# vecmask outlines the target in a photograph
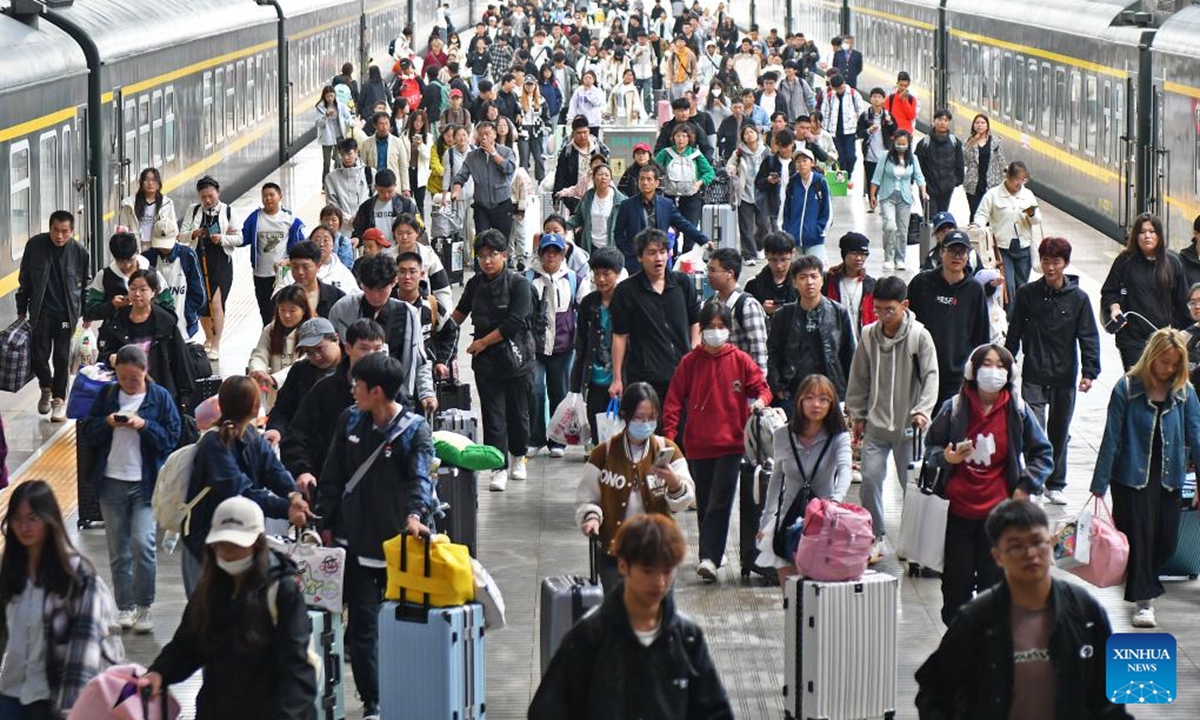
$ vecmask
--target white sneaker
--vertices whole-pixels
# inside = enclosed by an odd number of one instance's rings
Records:
[[[65,400],[58,398],[53,398],[51,401],[51,414],[50,421],[56,423],[66,421],[65,408]]]
[[[508,473],[505,469],[494,470],[493,472],[489,487],[489,490],[495,492],[503,492],[506,488],[508,480]]]
[[[154,624],[151,615],[151,607],[140,607],[136,609],[133,619],[132,628],[136,633],[144,634],[152,632],[154,628]]]
[[[883,272],[889,272],[893,271],[895,267],[893,261],[885,261],[883,264]]]
[[[1061,490],[1048,490],[1045,494],[1046,501],[1054,505],[1066,505],[1067,503],[1065,496]]]
[[[37,406],[37,410],[38,414],[45,415],[49,414],[51,411],[52,390],[43,388]]]
[[[698,563],[696,573],[704,583],[713,583],[717,581],[717,566],[710,560],[705,559]]]
[[[758,262],[756,258],[751,258],[745,260],[743,264],[748,267],[757,266]]]
[[[1132,619],[1132,625],[1136,628],[1156,628],[1155,612],[1152,606],[1146,606],[1144,607],[1138,607],[1134,613]]]
[[[536,457],[542,449],[542,447],[528,446],[527,451],[526,457]]]
[[[527,480],[527,458],[525,457],[514,458],[510,468],[512,479],[518,481],[523,481]]]
[[[136,610],[132,608],[125,610],[120,610],[118,613],[117,621],[120,627],[124,630],[128,630],[133,628],[135,622]]]
[[[895,269],[902,272],[906,270],[906,266],[904,262],[897,262],[895,265]]]
[[[565,448],[555,446],[557,447],[551,447],[549,451],[549,456],[552,458],[563,458],[565,455]]]
[[[885,557],[886,553],[883,538],[877,540],[873,546],[868,561],[868,565],[873,565],[881,561]]]

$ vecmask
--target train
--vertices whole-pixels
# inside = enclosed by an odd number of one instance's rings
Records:
[[[418,44],[449,16],[456,29],[465,27],[474,13],[475,0],[448,7],[436,0],[190,0],[186,4],[146,0],[8,0],[0,15],[0,45],[9,48],[0,64],[0,155],[8,169],[0,172],[0,226],[0,316],[14,317],[20,260],[28,238],[42,231],[52,210],[65,209],[76,215],[76,237],[89,248],[94,270],[106,263],[107,241],[121,199],[135,192],[142,167],[160,168],[164,191],[180,209],[194,200],[194,181],[206,174],[219,178],[227,198],[245,193],[315,136],[312,109],[322,88],[346,62],[353,62],[360,82],[370,63],[390,71],[389,44],[409,25]]]
[[[1135,217],[1145,211],[1162,217],[1169,240],[1176,249],[1191,243],[1193,220],[1200,215],[1200,7],[1194,0],[1144,0],[1102,0],[1012,0],[1002,3],[980,3],[975,0],[783,0],[783,17],[751,16],[766,29],[776,25],[816,41],[824,59],[829,58],[831,37],[852,33],[865,60],[859,91],[881,87],[890,93],[899,70],[909,71],[921,108],[917,126],[927,132],[938,107],[952,110],[954,133],[965,139],[976,113],[988,114],[993,132],[1004,141],[1008,160],[1022,159],[1030,169],[1031,188],[1040,196],[1114,239],[1124,240]],[[757,1],[754,6],[779,13],[779,2]],[[745,13],[746,3],[734,4],[734,15]]]

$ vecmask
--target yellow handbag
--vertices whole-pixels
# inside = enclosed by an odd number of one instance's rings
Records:
[[[426,603],[432,607],[448,607],[460,605],[475,600],[475,587],[470,555],[466,545],[452,543],[446,535],[421,538],[403,533],[383,543],[387,575],[386,599],[415,603]]]

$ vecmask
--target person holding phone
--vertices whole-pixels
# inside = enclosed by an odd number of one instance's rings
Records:
[[[118,610],[118,622],[122,628],[145,634],[153,630],[151,607],[155,599],[156,569],[156,528],[151,509],[151,501],[159,469],[180,441],[181,421],[174,399],[166,388],[148,378],[148,357],[140,346],[131,344],[117,350],[115,361],[116,381],[102,390],[89,415],[80,425],[80,436],[92,449],[94,460],[90,477],[79,481],[91,482],[100,505],[108,547],[113,588]]]
[[[642,513],[669,515],[684,511],[695,498],[695,485],[687,462],[678,446],[668,438],[654,434],[661,410],[657,393],[649,383],[639,382],[626,387],[620,399],[619,418],[626,426],[592,450],[585,465],[576,494],[575,519],[584,536],[600,538],[601,548],[598,570],[606,595],[611,593],[621,580],[617,559],[613,552],[613,539],[626,520]]]
[[[1013,389],[1014,360],[1010,352],[999,344],[982,344],[971,353],[966,364],[962,389],[942,405],[927,434],[926,461],[938,468],[943,479],[944,495],[949,501],[942,586],[943,603],[941,617],[948,626],[977,592],[981,593],[1002,580],[1002,574],[991,555],[992,544],[986,533],[986,520],[993,509],[1006,499],[1026,500],[1040,492],[1053,467],[1053,449],[1034,413]]]
[[[1005,168],[1003,182],[987,191],[972,219],[972,224],[978,226],[990,226],[1000,250],[1003,262],[1007,297],[1011,316],[1012,301],[1018,288],[1028,283],[1031,270],[1034,226],[1041,225],[1041,216],[1037,199],[1026,185],[1029,174],[1024,162],[1014,161]]]

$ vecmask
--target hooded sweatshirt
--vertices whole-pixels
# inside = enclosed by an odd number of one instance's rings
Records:
[[[965,365],[971,350],[990,341],[990,325],[984,288],[969,275],[953,285],[947,282],[942,272],[938,269],[919,273],[910,283],[908,294],[910,309],[932,335],[937,351],[939,380],[944,390],[941,396],[945,397],[956,391],[961,384]]]
[[[860,346],[852,361],[846,396],[848,414],[852,420],[866,420],[865,435],[877,439],[895,441],[901,437],[912,416],[919,413],[932,420],[939,389],[937,352],[930,332],[907,310],[901,325],[894,337],[887,337],[881,322],[868,325],[863,330]]]
[[[710,459],[744,452],[743,430],[749,417],[749,404],[760,397],[769,406],[772,395],[762,370],[749,355],[727,342],[715,353],[710,353],[701,345],[684,356],[672,378],[663,408],[664,435],[675,439],[680,419],[684,412],[693,420],[703,418],[703,422],[688,422],[685,426],[684,446],[689,448],[688,457],[692,459]]]
[[[328,173],[324,181],[324,186],[327,202],[339,208],[345,217],[350,218],[356,214],[359,208],[371,195],[370,171],[359,159],[353,166],[347,167],[340,162]]]
[[[578,278],[568,267],[566,262],[561,263],[558,271],[552,274],[545,272],[539,257],[532,260],[527,275],[532,287],[535,314],[533,325],[535,349],[539,356],[547,356],[569,352],[574,348],[577,305],[575,296],[578,291]]]

